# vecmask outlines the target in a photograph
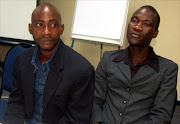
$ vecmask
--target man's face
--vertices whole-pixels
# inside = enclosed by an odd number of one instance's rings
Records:
[[[32,16],[32,24],[29,24],[29,31],[33,36],[35,43],[36,41],[37,46],[39,46],[40,50],[46,51],[50,51],[54,50],[57,45],[59,38],[63,31],[64,27],[64,25],[61,25],[60,16],[60,14],[53,8],[46,6],[44,7],[42,7],[42,8],[35,11]]]
[[[158,30],[155,30],[156,25],[157,15],[153,12],[150,10],[146,8],[144,8],[136,11],[131,18],[131,22],[130,20],[127,31],[127,38],[131,46],[142,47],[149,46],[150,43],[152,39],[156,37],[158,33]]]

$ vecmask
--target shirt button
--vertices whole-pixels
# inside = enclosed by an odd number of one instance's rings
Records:
[[[43,86],[40,86],[41,91],[43,88]]]
[[[130,88],[128,86],[127,91],[130,91]]]
[[[126,104],[127,102],[125,99],[123,103]]]
[[[121,113],[119,114],[120,118],[123,114]]]

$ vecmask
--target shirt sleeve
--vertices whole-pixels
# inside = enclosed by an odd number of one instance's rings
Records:
[[[96,70],[95,77],[95,84],[94,99],[92,112],[91,119],[91,124],[94,124],[96,122],[103,122],[103,108],[106,100],[107,90],[107,75],[105,67],[106,65],[106,56],[105,52],[101,60],[100,61]]]
[[[166,66],[167,68],[167,69],[163,77],[163,79],[161,83],[160,88],[156,96],[153,107],[150,112],[150,116],[149,117],[143,124],[170,124],[172,118],[174,106],[176,104],[174,104],[177,98],[176,99],[177,90],[176,92],[177,76],[178,68],[177,64],[176,64],[171,61],[169,61]]]

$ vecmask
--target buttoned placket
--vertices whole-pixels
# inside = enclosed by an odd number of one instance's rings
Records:
[[[126,105],[124,107],[124,111],[123,111],[119,113],[119,117],[121,118],[121,122],[122,122],[125,110],[127,104],[130,97],[130,87],[126,87],[126,90],[128,94],[128,98],[123,100],[123,104]]]

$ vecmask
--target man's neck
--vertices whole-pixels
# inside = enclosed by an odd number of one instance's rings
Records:
[[[145,47],[137,47],[131,46],[130,45],[129,50],[130,57],[134,65],[136,65],[141,62],[142,62],[147,58],[149,51],[149,46]]]
[[[40,50],[39,59],[41,63],[41,64],[48,61],[52,56],[55,51],[56,50],[50,51],[44,51]]]

